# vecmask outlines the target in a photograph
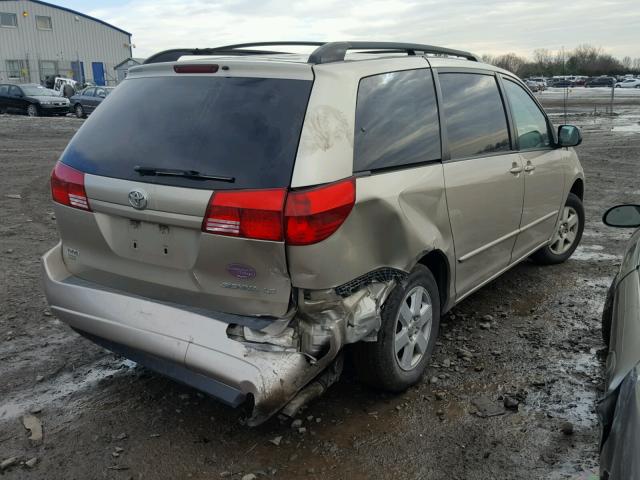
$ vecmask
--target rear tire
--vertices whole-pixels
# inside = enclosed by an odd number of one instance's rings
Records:
[[[534,262],[545,265],[556,264],[562,263],[570,257],[578,246],[580,242],[584,228],[585,220],[584,208],[581,200],[577,195],[570,193],[560,215],[560,220],[556,226],[556,229],[550,243],[534,253],[531,258]]]
[[[440,301],[438,286],[430,270],[419,264],[410,274],[406,280],[395,286],[382,308],[382,323],[376,342],[362,342],[354,345],[354,362],[359,378],[365,383],[373,387],[393,392],[401,392],[420,381],[431,356],[437,338],[440,318]]]
[[[37,106],[33,104],[30,104],[27,109],[27,115],[30,117],[37,117],[39,116],[39,112]]]

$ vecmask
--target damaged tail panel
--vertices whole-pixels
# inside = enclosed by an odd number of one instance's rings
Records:
[[[251,318],[198,310],[188,311],[167,303],[161,303],[76,279],[66,268],[59,244],[43,256],[44,287],[53,312],[63,321],[95,342],[152,369],[211,395],[234,407],[246,401],[252,402],[252,412],[246,424],[258,425],[296,399],[289,412],[296,411],[307,401],[321,393],[339,377],[340,365],[339,354],[345,344],[375,339],[380,323],[380,308],[396,280],[372,283],[345,298],[332,290],[299,292],[297,308],[281,319],[265,322],[257,322]]]

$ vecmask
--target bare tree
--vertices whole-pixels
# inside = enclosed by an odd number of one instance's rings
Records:
[[[599,48],[584,43],[572,50],[566,51],[562,50],[554,52],[546,49],[538,49],[533,52],[533,61],[528,60],[513,53],[509,53],[497,56],[489,55],[482,55],[483,61],[511,71],[522,77],[537,75],[548,76],[571,74],[592,76],[601,75],[609,75],[640,71],[640,58],[632,59],[627,56],[621,61]]]
[[[502,55],[495,58],[493,64],[498,67],[503,69],[508,70],[518,75],[522,73],[522,70],[527,61],[525,58],[519,56],[514,53],[509,53]]]

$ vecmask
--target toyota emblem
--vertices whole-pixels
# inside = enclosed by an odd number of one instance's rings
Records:
[[[131,190],[128,195],[128,199],[131,206],[136,209],[141,210],[145,209],[147,205],[147,196],[146,192],[139,190]]]

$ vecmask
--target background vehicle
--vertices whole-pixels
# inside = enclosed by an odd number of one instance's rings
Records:
[[[571,80],[562,78],[552,78],[549,82],[549,86],[555,88],[565,88],[574,87],[575,83]]]
[[[619,270],[609,290],[603,311],[602,331],[604,343],[608,348],[606,368],[606,392],[598,407],[598,412],[602,425],[601,457],[600,474],[603,479],[623,479],[640,478],[640,459],[636,454],[640,448],[640,247],[640,230],[636,230],[630,239]],[[608,210],[603,217],[604,223],[609,226],[621,228],[640,228],[640,205],[619,205]]]
[[[543,88],[541,89],[546,89],[548,85],[547,80],[545,77],[530,77],[529,80],[536,82]]]
[[[618,88],[640,88],[640,79],[638,79],[628,78],[620,82],[615,83],[615,87]]]
[[[132,71],[72,139],[52,173],[52,190],[61,243],[43,257],[45,293],[56,315],[94,341],[236,406],[249,399],[254,407],[250,423],[258,424],[291,400],[285,410],[290,413],[339,377],[342,347],[353,343],[356,368],[366,383],[391,391],[402,391],[420,380],[436,342],[441,314],[525,258],[549,265],[568,260],[580,241],[584,224],[582,168],[572,147],[582,142],[579,129],[564,124],[555,130],[528,88],[511,73],[479,62],[471,53],[413,44],[355,42],[305,43],[317,47],[310,55],[269,53],[255,48],[300,43],[253,44],[251,56],[240,46],[160,52]]]
[[[585,87],[610,87],[614,85],[615,79],[611,77],[603,76],[597,77],[592,77],[588,79],[585,83]]]
[[[48,89],[36,84],[24,84],[20,85],[4,84],[0,84],[0,113],[25,113],[30,116],[49,115],[66,115],[69,110],[69,103],[68,99],[55,95]]]
[[[79,118],[85,118],[89,114],[113,91],[115,87],[88,87],[70,98],[70,110]]]
[[[539,83],[531,80],[525,80],[525,83],[528,88],[533,92],[537,92],[541,90],[541,87]]]
[[[69,98],[75,94],[79,84],[75,80],[64,77],[56,77],[55,80],[53,89],[58,92],[62,96]]]
[[[588,78],[589,77],[583,76],[576,76],[574,80],[574,86],[584,86]]]

